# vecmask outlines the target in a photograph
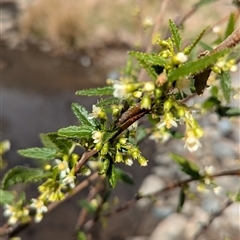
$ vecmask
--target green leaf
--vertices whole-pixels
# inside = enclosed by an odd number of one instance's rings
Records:
[[[113,93],[113,87],[111,86],[107,86],[105,87],[97,88],[93,88],[82,90],[80,90],[75,93],[76,95],[89,96],[95,96],[112,95]]]
[[[114,130],[116,131],[108,131],[104,132],[103,139],[102,137],[102,142],[105,143],[109,141],[109,140],[113,138],[118,131],[119,130]]]
[[[41,169],[32,168],[28,168],[19,166],[13,168],[6,173],[2,182],[2,188],[5,189],[9,188],[11,186],[19,183],[36,182],[40,181],[52,175],[52,173],[50,172],[45,172]]]
[[[203,29],[201,33],[198,35],[196,39],[183,50],[184,54],[188,55],[188,53],[189,55],[192,51],[202,38],[204,34],[209,27],[208,27],[204,29]]]
[[[115,168],[116,173],[116,177],[118,181],[119,180],[131,185],[135,185],[134,184],[133,178],[130,176],[131,175],[122,170],[118,168]]]
[[[214,111],[220,115],[218,116],[225,117],[236,117],[240,116],[240,109],[238,108],[234,108],[223,106],[218,106],[218,108]]]
[[[224,39],[225,39],[230,35],[232,35],[230,34],[234,31],[235,25],[235,14],[233,13],[231,13],[229,17],[226,29],[225,28]]]
[[[80,126],[71,126],[64,128],[62,128],[58,130],[58,134],[65,137],[74,138],[91,138],[92,134],[92,133],[94,130],[94,128],[87,125],[84,125]]]
[[[58,151],[59,152],[61,152],[68,155],[73,145],[73,143],[69,140],[60,136],[56,133],[50,133],[46,134],[46,135],[45,139],[49,139],[47,140],[52,143]]]
[[[194,4],[194,7],[197,8],[201,7],[205,5],[210,4],[219,0],[200,0],[198,3]]]
[[[219,75],[220,81],[221,91],[222,89],[223,95],[224,97],[227,102],[231,101],[230,100],[231,94],[231,78],[229,73],[228,72],[224,72]]]
[[[137,143],[142,140],[147,136],[147,131],[145,127],[138,126],[140,127],[137,128],[136,135],[136,141]]]
[[[110,165],[111,162],[110,161],[108,158],[104,158],[106,159],[103,159],[100,171],[99,172],[100,175],[105,174],[108,172]]]
[[[7,191],[0,189],[0,203],[1,205],[10,204],[14,201],[15,197],[15,194],[13,192],[9,191]]]
[[[172,37],[174,44],[176,47],[179,52],[182,44],[182,40],[178,29],[174,22],[170,19],[169,20],[169,25]]]
[[[80,230],[77,234],[77,240],[87,240],[87,237],[85,233],[81,231]]]
[[[177,154],[172,154],[174,153],[170,154],[170,155],[176,164],[177,163],[179,165],[181,170],[192,177],[194,179],[199,179],[201,176],[199,172],[200,171],[197,165],[196,165],[192,162],[189,161],[185,158],[184,157]]]
[[[40,135],[40,139],[44,147],[46,148],[59,150],[57,146],[51,141],[48,135],[48,134],[41,133]]]
[[[19,150],[17,151],[21,156],[34,159],[45,160],[49,160],[54,159],[57,153],[57,151],[56,149],[46,148],[40,148],[34,147],[36,148],[31,148]]]
[[[238,117],[236,116],[240,116],[240,108],[230,107],[232,108],[229,108],[226,112],[227,115],[233,117],[234,116]]]
[[[149,76],[154,80],[156,80],[158,76],[156,72],[154,67],[148,64],[142,60],[138,60],[141,67],[145,69]],[[156,66],[155,64],[154,66]]]
[[[210,97],[206,100],[205,101],[202,106],[204,107],[202,108],[209,109],[210,109],[216,106],[219,106],[221,104],[221,100],[220,102],[216,97]]]
[[[92,213],[92,214],[96,212],[96,210],[88,201],[84,200],[80,200],[79,203],[80,205],[90,213]]]
[[[211,46],[205,43],[200,41],[199,44],[204,50],[207,50],[211,52],[213,49]]]
[[[94,119],[90,119],[89,116],[89,112],[82,106],[77,103],[72,103],[72,109],[75,115],[78,119],[81,124],[85,125],[94,126],[94,128],[97,124],[97,121]]]
[[[113,164],[111,164],[107,173],[108,179],[109,177],[109,182],[113,189],[116,185],[117,181],[116,170]]]
[[[173,81],[178,79],[178,78],[187,76],[191,75],[196,74],[206,69],[210,66],[217,62],[217,60],[221,57],[222,57],[228,52],[230,52],[228,50],[224,50],[222,51],[216,52],[209,55],[207,55],[201,58],[191,62],[189,62],[180,66],[179,68],[173,69],[173,70],[169,72],[168,79],[169,81]]]
[[[142,61],[147,64],[149,65],[153,65],[166,66],[167,62],[165,59],[153,53],[145,53],[134,51],[130,51],[128,54],[134,57],[138,60]]]
[[[110,106],[115,104],[119,104],[120,103],[120,99],[115,97],[109,97],[111,98],[102,99],[95,105],[98,107],[103,107]]]
[[[177,210],[177,212],[181,212],[186,199],[186,192],[185,194],[186,185],[183,185],[181,188],[179,195],[179,200]]]

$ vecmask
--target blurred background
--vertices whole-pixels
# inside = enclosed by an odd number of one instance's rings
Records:
[[[74,96],[75,92],[80,89],[105,85],[105,81],[108,77],[117,78],[127,59],[127,51],[134,49],[145,49],[149,43],[152,29],[164,1],[154,0],[100,0],[1,0],[1,56],[0,60],[1,78],[1,139],[8,139],[11,143],[11,151],[5,156],[8,167],[19,165],[31,166],[36,164],[32,161],[27,161],[16,154],[16,150],[30,147],[41,146],[38,136],[41,133],[53,132],[62,127],[78,124],[70,108],[72,102],[78,102],[90,110],[96,99]],[[171,206],[164,206],[161,211],[152,211],[150,205],[140,211],[137,207],[111,219],[108,226],[102,229],[96,226],[94,239],[135,239],[134,236],[150,236],[159,221],[170,215],[174,212],[174,200]],[[169,176],[176,177],[176,169],[170,164],[166,153],[175,143],[168,143],[164,149],[149,142],[143,142],[142,148],[150,163],[147,168],[140,168],[136,165],[129,170],[137,183],[133,186],[119,185],[115,192],[119,197],[121,203],[133,197],[146,177],[152,177],[157,186],[163,186],[164,182],[170,181]],[[38,240],[43,239],[70,239],[79,210],[78,199],[86,196],[87,190],[50,213],[40,224],[32,226],[22,233],[22,239]],[[225,26],[229,14],[237,11],[230,0],[222,0],[203,7],[185,22],[183,34],[189,40],[207,26]],[[213,130],[217,126],[221,131],[219,136],[211,134],[218,139],[227,137],[228,151],[216,156],[216,152],[208,151],[215,157],[203,160],[203,164],[212,164],[212,159],[222,159],[215,161],[216,165],[220,163],[224,166],[222,158],[235,159],[239,158],[239,133],[237,129],[239,121],[219,123],[217,119],[211,116],[209,121],[203,122],[206,128]],[[186,1],[167,1],[167,6],[162,16],[159,33],[163,37],[167,35],[167,22],[169,18],[177,21],[189,12],[197,1],[190,0]],[[170,173],[164,178],[158,171],[165,159],[165,171]],[[181,143],[178,148],[175,144],[173,150],[183,151]],[[239,71],[234,76],[235,81],[238,85]],[[30,196],[37,193],[28,188]],[[159,161],[159,155],[164,157]],[[220,147],[216,146],[217,152]]]

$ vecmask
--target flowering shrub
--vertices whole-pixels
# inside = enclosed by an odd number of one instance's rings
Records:
[[[191,44],[183,46],[182,39],[178,28],[173,21],[169,20],[171,35],[168,39],[155,39],[157,52],[147,53],[135,51],[129,52],[130,58],[124,71],[118,80],[107,79],[107,87],[82,90],[76,91],[77,95],[102,97],[92,107],[91,114],[82,106],[77,103],[72,103],[72,110],[79,121],[79,125],[62,128],[56,132],[40,135],[44,147],[19,150],[18,153],[24,157],[46,161],[44,168],[28,168],[19,166],[11,169],[6,173],[2,181],[1,202],[4,206],[4,215],[8,217],[8,225],[17,227],[22,224],[29,224],[33,221],[40,222],[47,211],[52,208],[53,204],[63,200],[76,192],[80,183],[78,176],[97,176],[101,179],[107,179],[110,188],[114,188],[119,181],[132,183],[133,181],[128,174],[118,168],[118,162],[131,166],[135,160],[141,166],[147,166],[149,160],[142,155],[138,142],[143,138],[148,137],[157,142],[164,143],[176,134],[178,125],[183,125],[185,130],[183,135],[180,131],[182,146],[192,153],[201,147],[201,138],[205,134],[195,117],[205,111],[214,111],[221,117],[240,116],[240,110],[228,105],[233,94],[234,90],[231,85],[230,71],[235,71],[238,52],[233,48],[240,42],[240,29],[234,30],[234,19],[231,15],[224,35],[215,41],[220,43],[216,48],[206,45],[206,51],[197,56],[193,52],[207,29],[203,30]],[[198,166],[179,155],[171,154],[174,161],[179,165],[180,169],[192,178],[186,182],[175,186],[181,186],[183,195],[187,183],[194,180],[199,182],[198,188],[202,189],[211,186],[217,191],[217,187],[214,183],[214,174],[208,169],[202,173]],[[28,201],[23,194],[18,194],[11,190],[11,186],[20,183],[38,182],[39,196]],[[210,91],[210,96],[196,107],[187,105],[186,101],[197,94],[202,95],[207,87]],[[139,65],[149,74],[145,81],[139,81]],[[84,202],[84,206],[90,211],[101,211],[96,204]],[[139,119],[147,115],[149,122],[148,126],[137,124]],[[235,193],[231,195],[231,201],[240,201],[240,193]],[[84,154],[78,155],[75,151],[77,147],[84,150]],[[234,174],[239,175],[239,170],[233,170]],[[2,234],[9,234],[9,230]],[[134,59],[138,62],[137,68]],[[106,203],[107,199],[102,202]]]

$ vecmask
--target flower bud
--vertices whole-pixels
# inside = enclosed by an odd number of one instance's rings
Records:
[[[141,101],[141,105],[140,108],[143,109],[149,109],[150,111],[151,107],[151,103],[152,105],[151,100],[151,99],[148,95],[144,95],[144,96]]]
[[[215,65],[215,66],[212,67],[212,71],[218,74],[222,73],[221,72],[221,68],[220,67]]]
[[[95,149],[98,151],[100,151],[102,147],[102,142],[98,142],[97,144],[96,142]]]
[[[121,138],[120,137],[119,142],[121,145],[125,145],[127,142],[127,138]]]
[[[105,143],[102,148],[101,151],[101,155],[106,155],[108,153],[109,145],[108,143]]]
[[[142,97],[142,92],[140,91],[135,91],[134,93],[133,91],[133,95],[132,93],[133,97],[138,98],[138,99]]]
[[[183,63],[185,63],[188,59],[187,55],[186,55],[182,52],[177,53],[175,56],[174,56],[172,60],[173,62],[173,64],[177,65]]]
[[[123,162],[123,158],[121,153],[117,152],[115,158],[115,162]]]
[[[161,46],[165,48],[169,48],[170,46],[169,42],[165,40],[161,40],[163,41],[160,41],[160,46]]]
[[[66,154],[64,154],[62,158],[63,161],[68,161],[69,160],[69,156]]]
[[[137,157],[139,158],[137,159],[139,164],[141,165],[139,166],[147,166],[147,161],[148,163],[147,158],[146,160],[143,156],[139,156],[141,157]]]
[[[185,109],[183,107],[179,107],[177,111],[177,113],[180,118],[185,116]]]
[[[112,111],[112,115],[113,117],[117,117],[119,114],[120,110],[118,108],[114,108]]]
[[[146,91],[153,91],[155,88],[155,84],[152,82],[147,82],[146,84],[145,82],[143,89]]]
[[[163,92],[162,91],[160,88],[159,88],[155,89],[155,90],[154,94],[156,98],[160,98],[161,97]]]
[[[74,152],[71,156],[72,160],[76,163],[79,159],[79,155],[75,153]]]
[[[172,101],[173,100],[169,99],[165,101],[164,104],[164,111],[166,112],[170,110],[172,106]]]

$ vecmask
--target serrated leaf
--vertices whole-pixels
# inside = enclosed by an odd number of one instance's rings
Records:
[[[94,128],[97,124],[97,121],[94,119],[90,119],[89,116],[89,112],[82,106],[77,103],[72,103],[72,106],[71,106],[74,113],[77,118],[81,124],[85,125],[94,126]]]
[[[105,174],[106,174],[110,166],[110,162],[111,163],[109,159],[105,158],[102,162],[102,164],[101,168],[99,172],[100,175]]]
[[[204,50],[207,50],[211,52],[213,49],[211,46],[205,43],[200,41],[199,44]]]
[[[134,57],[138,60],[144,61],[146,64],[150,65],[154,65],[165,66],[167,63],[167,61],[163,58],[155,54],[151,53],[145,53],[134,51],[130,51],[128,54]]]
[[[53,143],[58,150],[58,152],[61,152],[68,155],[73,145],[73,143],[69,140],[65,138],[61,137],[56,133],[48,133],[46,136],[49,140],[50,141]]]
[[[225,39],[230,35],[232,35],[230,34],[234,31],[235,25],[235,14],[233,13],[231,13],[229,17],[226,29],[225,28],[224,39]]]
[[[115,97],[111,97],[106,99],[102,99],[95,105],[98,107],[103,107],[110,106],[115,104],[119,104],[120,103],[120,99]]]
[[[169,26],[171,33],[174,44],[176,47],[179,52],[182,44],[182,40],[178,29],[174,22],[170,19],[169,20]]]
[[[142,140],[147,136],[147,131],[145,127],[141,127],[141,126],[137,128],[136,135],[136,141],[137,143]]]
[[[50,160],[54,159],[57,153],[57,151],[56,149],[48,148],[42,148],[34,147],[36,148],[31,148],[19,150],[17,151],[21,156],[33,159],[46,160]]]
[[[9,191],[7,191],[0,189],[0,203],[1,205],[10,204],[14,201],[15,197],[15,194],[13,192]]]
[[[40,139],[44,147],[47,148],[59,150],[56,145],[52,142],[47,134],[41,133],[42,134],[38,134],[40,135]]]
[[[198,3],[194,4],[194,7],[197,8],[201,7],[205,5],[210,4],[214,2],[218,1],[220,0],[200,0]]]
[[[182,65],[178,68],[171,70],[168,76],[168,80],[171,81],[177,80],[179,78],[195,74],[199,73],[215,63],[216,63],[219,58],[224,56],[227,52],[230,52],[228,50],[225,50],[217,52],[207,55],[201,58],[191,62],[187,62],[187,63]]]
[[[203,29],[201,33],[198,35],[196,39],[194,39],[194,41],[186,47],[185,48],[183,51],[185,55],[186,53],[186,55],[190,54],[197,44],[199,43],[207,29],[208,29],[208,27],[204,29]]]
[[[92,88],[88,89],[80,90],[75,93],[76,95],[89,96],[95,96],[112,95],[113,93],[113,87],[111,86],[105,86],[107,87],[96,88]]]
[[[65,137],[74,138],[91,138],[92,134],[92,133],[94,130],[94,128],[87,125],[84,125],[80,126],[71,126],[64,128],[62,128],[58,130],[58,134]]]
[[[149,76],[154,80],[156,80],[158,75],[157,74],[154,68],[155,67],[153,67],[142,60],[138,60],[141,67],[145,69],[148,75]]]
[[[199,172],[200,170],[197,165],[192,162],[189,161],[184,157],[177,154],[172,154],[174,153],[170,154],[170,155],[176,164],[177,163],[179,165],[181,170],[195,179],[199,179],[201,176]]]
[[[45,172],[41,169],[32,168],[28,168],[19,166],[17,166],[8,171],[5,175],[2,181],[2,188],[5,189],[9,188],[11,186],[19,183],[36,182],[40,181],[52,175],[52,173],[50,172]]]
[[[84,200],[80,200],[79,202],[81,206],[85,209],[90,213],[92,213],[92,214],[96,212],[96,210],[88,201]]]
[[[223,95],[224,97],[227,102],[231,101],[230,100],[231,94],[231,78],[229,73],[228,72],[224,72],[219,75],[220,81],[221,91],[222,89]]]
[[[117,180],[119,180],[131,185],[134,185],[134,181],[132,177],[130,176],[131,175],[122,170],[118,168],[115,168]]]
[[[109,182],[112,188],[114,188],[116,185],[117,181],[116,170],[113,164],[111,164],[107,173],[107,176],[109,180]]]

